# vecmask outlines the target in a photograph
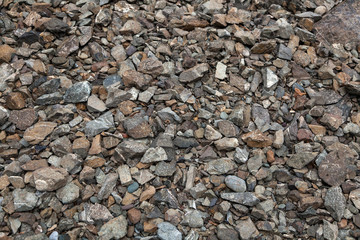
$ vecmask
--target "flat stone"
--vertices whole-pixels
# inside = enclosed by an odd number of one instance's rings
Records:
[[[243,141],[246,142],[249,147],[255,147],[260,148],[270,146],[272,145],[272,141],[269,137],[265,135],[259,130],[254,130],[256,131],[253,131],[243,135],[242,138]]]
[[[276,85],[279,80],[277,76],[270,68],[266,68],[263,72],[263,76],[264,86],[265,88],[269,89],[275,85]]]
[[[142,117],[137,116],[135,117],[126,119],[123,125],[127,131],[128,135],[136,139],[138,139],[147,137],[152,134],[152,130],[148,122]]]
[[[21,130],[25,130],[31,126],[37,119],[37,115],[34,109],[29,109],[18,110],[14,110],[10,112],[9,119],[9,121],[15,124],[17,128],[18,128]]]
[[[248,161],[249,153],[247,149],[245,148],[247,147],[242,148],[238,147],[235,149],[234,160],[238,163],[246,163]]]
[[[141,61],[138,67],[138,71],[142,73],[148,74],[153,76],[154,77],[158,76],[159,75],[163,72],[164,68],[161,61],[158,60],[154,58],[148,58],[142,61]]]
[[[23,109],[26,105],[24,97],[22,93],[18,92],[12,92],[5,98],[6,100],[6,106],[10,109],[14,110],[18,110]]]
[[[109,173],[106,177],[106,178],[99,191],[97,197],[100,200],[107,199],[113,190],[113,189],[115,186],[118,178],[118,174],[113,173]]]
[[[112,113],[110,111],[105,113],[96,119],[88,122],[85,127],[85,134],[88,136],[94,136],[106,130],[115,126]]]
[[[260,201],[254,194],[254,193],[249,192],[245,192],[227,193],[223,193],[225,192],[221,193],[221,198],[222,198],[229,201],[241,204],[246,206],[250,206],[250,207],[254,206],[260,202]]]
[[[226,150],[231,150],[236,148],[239,144],[237,138],[223,138],[221,139],[214,142],[214,143],[218,151]]]
[[[0,45],[0,62],[10,62],[12,57],[12,55],[14,55],[16,51],[15,49],[6,44],[4,45]]]
[[[226,78],[226,70],[227,66],[224,64],[220,62],[218,62],[216,66],[216,68],[215,77],[222,80]]]
[[[182,72],[179,77],[179,81],[182,82],[187,83],[192,82],[198,80],[204,76],[209,70],[209,68],[208,64],[204,63],[200,64],[199,64],[187,70]]]
[[[235,227],[239,233],[241,238],[241,239],[245,240],[249,239],[253,239],[260,234],[255,225],[252,221],[250,217],[245,220],[240,220],[236,226]]]
[[[66,32],[70,30],[70,28],[66,23],[61,20],[57,18],[52,18],[52,19],[44,23],[45,28],[51,32],[57,33]]]
[[[114,218],[106,207],[102,205],[97,203],[93,204],[89,204],[85,203],[84,206],[84,210],[79,214],[79,218],[83,221],[92,224],[96,222],[94,221],[108,221]]]
[[[221,159],[213,160],[205,164],[205,171],[206,171],[210,174],[217,174],[219,175],[224,174],[236,168],[236,164],[230,159],[226,158]]]
[[[33,126],[27,129],[24,134],[24,139],[31,144],[37,144],[43,141],[53,130],[57,125],[56,123],[52,122],[38,122]]]
[[[318,154],[317,152],[300,152],[302,153],[298,153],[291,156],[286,162],[287,165],[296,169],[300,169],[304,167],[309,163],[315,159]]]
[[[101,100],[95,95],[90,95],[87,101],[87,107],[89,111],[94,112],[104,112],[106,110],[106,106],[104,102]]]

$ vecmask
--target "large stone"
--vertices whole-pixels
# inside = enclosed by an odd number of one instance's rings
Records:
[[[33,175],[34,181],[36,189],[40,191],[53,191],[58,189],[66,185],[68,174],[66,170],[62,168],[46,167],[38,169],[33,173]]]
[[[145,118],[138,116],[134,116],[136,117],[126,119],[123,125],[127,131],[128,135],[136,139],[143,138],[147,137],[152,134],[152,130],[149,124],[145,119]]]
[[[242,138],[243,141],[246,142],[249,147],[255,147],[260,148],[270,146],[272,145],[272,139],[265,135],[259,130],[254,130],[256,131],[253,131],[243,135]]]
[[[103,225],[101,227],[99,232],[98,233],[99,237],[103,240],[120,239],[126,235],[127,231],[127,222],[126,218],[122,215],[113,219],[112,219]]]
[[[51,32],[58,33],[66,32],[71,29],[70,28],[66,23],[61,20],[57,18],[52,18],[52,19],[44,23],[45,28]]]
[[[292,155],[287,161],[287,165],[296,169],[300,169],[304,167],[309,163],[315,159],[318,154],[317,152],[303,152]]]
[[[85,129],[85,134],[88,136],[94,136],[110,128],[115,126],[112,113],[109,111],[108,111],[96,119],[91,121],[86,124]]]
[[[192,82],[198,80],[204,76],[204,74],[208,72],[209,71],[209,67],[208,64],[204,63],[194,66],[194,67],[182,72],[179,77],[179,81],[182,82],[187,83]]]
[[[150,148],[146,151],[141,160],[142,163],[150,163],[163,161],[168,159],[166,152],[163,147],[158,147],[154,148]]]
[[[16,51],[15,49],[6,44],[4,45],[0,45],[0,63],[3,62],[10,62],[12,57],[12,56]]]
[[[351,149],[346,145],[339,143],[334,143],[329,147],[332,151],[326,155],[325,159],[322,160],[318,169],[318,173],[320,178],[325,182],[331,186],[340,186],[350,174],[355,174],[355,169],[354,162],[358,155],[355,151]]]
[[[53,130],[57,125],[56,123],[52,122],[38,122],[33,126],[27,129],[24,134],[24,139],[31,144],[37,144],[43,141]]]
[[[12,194],[14,199],[14,205],[15,211],[21,212],[25,211],[29,211],[35,208],[38,200],[38,198],[35,193],[29,192],[28,190],[24,189],[15,189]]]
[[[182,234],[175,226],[168,222],[163,222],[157,225],[158,228],[157,233],[158,237],[162,240],[181,240],[182,238]]]
[[[68,204],[73,202],[79,198],[80,193],[80,189],[77,185],[72,182],[70,182],[70,183],[61,188],[57,190],[56,195],[59,200],[64,204]]]
[[[238,221],[238,223],[235,228],[236,228],[239,233],[242,240],[254,239],[259,235],[259,231],[257,229],[255,225],[252,221],[250,217],[249,216],[246,220],[242,220]]]
[[[151,75],[154,77],[158,76],[159,75],[163,72],[164,68],[161,61],[158,60],[154,58],[148,58],[140,62],[138,69],[139,72]]]
[[[230,171],[236,168],[236,165],[232,160],[227,158],[225,158],[221,159],[213,160],[205,164],[205,171],[206,171],[211,174],[217,174],[222,175],[220,174],[225,174]]]
[[[324,204],[326,208],[330,213],[332,216],[336,221],[340,221],[343,217],[346,206],[346,200],[344,196],[340,187],[331,187],[331,188],[327,190],[324,201]]]
[[[353,26],[360,26],[360,19],[356,18],[353,18],[353,16],[357,16],[360,12],[360,2],[356,0],[348,0],[344,1],[335,7],[329,12],[319,21],[313,26],[316,31],[316,35],[317,39],[328,45],[339,43],[344,44],[352,42],[359,43],[360,36],[360,32],[358,28]]]
[[[29,109],[17,110],[11,111],[9,118],[9,121],[15,124],[17,128],[18,128],[21,130],[25,130],[33,124],[37,119],[37,115],[34,109],[28,108]]]
[[[86,102],[87,101],[89,96],[90,96],[91,90],[91,85],[89,82],[85,81],[84,82],[80,82],[76,83],[69,88],[67,90],[64,96],[64,98],[65,102],[76,103],[82,102]]]

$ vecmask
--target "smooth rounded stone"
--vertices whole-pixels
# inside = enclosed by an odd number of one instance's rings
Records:
[[[221,159],[213,160],[205,164],[205,166],[204,170],[208,172],[210,174],[217,174],[219,175],[224,174],[236,168],[236,164],[231,159],[227,158],[223,158]]]
[[[168,222],[163,222],[157,225],[158,228],[157,233],[158,237],[162,240],[181,240],[182,238],[182,234],[175,226]]]
[[[72,182],[70,182],[70,183],[61,188],[57,190],[56,195],[59,200],[64,204],[68,204],[75,201],[75,200],[79,198],[80,194],[80,188]]]
[[[343,217],[346,206],[346,200],[342,192],[342,191],[341,187],[331,187],[331,188],[327,190],[324,200],[324,205],[331,215],[336,221],[340,221]]]
[[[12,193],[14,200],[13,199],[14,205],[14,207],[15,211],[20,212],[29,211],[35,208],[38,200],[38,198],[35,193],[30,192],[29,193],[27,189],[15,189]]]
[[[45,168],[41,168],[34,171],[33,176],[36,189],[40,191],[53,191],[58,189],[66,185],[68,174],[68,173],[65,169],[61,168],[49,167],[43,167]]]
[[[139,184],[136,182],[133,183],[127,187],[127,191],[130,193],[132,193],[136,191],[139,187]]]
[[[89,96],[90,96],[91,90],[92,88],[90,83],[86,81],[82,81],[84,82],[78,82],[74,84],[69,88],[67,90],[64,96],[64,98],[65,102],[76,103],[82,102],[86,102]]]
[[[157,147],[155,148],[149,148],[145,153],[141,159],[141,162],[144,163],[150,163],[164,161],[168,159],[166,152],[163,147]]]
[[[230,188],[232,190],[236,192],[245,192],[246,190],[246,184],[244,180],[236,176],[232,175],[225,177],[225,182],[226,186]]]
[[[56,231],[55,231],[51,233],[49,237],[49,240],[58,240],[59,238],[59,233]]]
[[[118,217],[113,219],[112,219],[103,225],[98,233],[99,237],[103,240],[120,239],[126,235],[127,231],[127,222],[126,218],[122,215]]]

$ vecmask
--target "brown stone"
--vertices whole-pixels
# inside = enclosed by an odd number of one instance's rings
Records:
[[[269,41],[264,41],[256,44],[251,48],[251,52],[255,54],[259,54],[272,53],[275,49],[277,45],[275,40],[267,40]]]
[[[304,67],[308,66],[310,64],[311,60],[308,54],[303,51],[299,50],[295,52],[293,56],[294,61],[301,66]]]
[[[8,176],[6,175],[4,175],[0,177],[0,190],[4,190],[9,184],[10,186],[10,183],[8,179]]]
[[[8,45],[4,44],[6,45],[0,45],[0,63],[3,62],[10,62],[13,54],[17,51],[16,50]]]
[[[307,129],[299,129],[298,134],[297,132],[297,137],[299,141],[304,141],[309,142],[307,141],[312,141],[313,137],[313,135],[311,131]]]
[[[142,73],[148,74],[154,77],[158,76],[159,75],[163,72],[164,68],[161,61],[158,60],[154,58],[148,58],[142,61],[141,61],[138,67],[138,71]]]
[[[149,124],[145,121],[143,121],[135,127],[132,128],[127,130],[127,133],[132,137],[136,139],[148,137],[151,133],[152,135],[152,130]]]
[[[131,69],[132,70],[128,70],[123,73],[123,79],[124,85],[128,87],[135,86],[141,89],[142,88],[148,85],[150,79],[146,78],[145,78],[144,74],[141,73]]]
[[[242,138],[243,141],[246,142],[249,147],[255,147],[260,148],[264,147],[271,146],[272,142],[272,139],[265,135],[259,130],[258,129],[256,130],[243,135]]]
[[[24,134],[24,139],[31,144],[37,144],[43,141],[53,130],[57,125],[56,123],[52,122],[38,122],[33,126],[27,129]]]
[[[133,203],[137,200],[137,197],[134,195],[128,192],[126,192],[126,193],[121,203],[121,204],[125,206],[128,205],[132,204]]]
[[[159,218],[155,218],[157,219],[152,219],[148,221],[144,222],[144,231],[149,233],[153,233],[156,232],[157,229],[157,225],[161,223],[162,221],[163,223],[163,219]]]
[[[323,126],[319,125],[315,125],[309,124],[308,126],[315,135],[320,135],[324,136],[326,133],[326,128]]]
[[[49,167],[45,167],[43,168],[37,169],[33,174],[34,181],[36,189],[40,191],[53,191],[58,189],[66,185],[67,179],[68,174],[66,170],[62,168]]]
[[[15,110],[19,110],[25,107],[26,103],[22,93],[18,92],[11,92],[6,98],[6,106],[10,109]]]
[[[101,153],[102,149],[101,148],[101,135],[98,135],[94,137],[92,143],[91,148],[89,150],[88,154],[91,155],[96,155],[100,153]]]
[[[107,161],[103,158],[97,157],[92,157],[90,158],[85,160],[85,161],[84,165],[87,166],[94,168],[102,167],[105,163]]]
[[[325,158],[321,163],[318,169],[319,176],[323,181],[331,186],[338,186],[342,184],[350,175],[354,175],[354,171],[356,171],[356,167],[354,166],[355,156],[357,156],[356,152],[355,152],[346,145],[337,142],[331,145],[328,150],[332,150]]]
[[[121,102],[118,106],[120,111],[126,116],[132,113],[133,109],[134,108],[138,105],[137,104],[129,100],[128,100]]]
[[[21,166],[22,169],[26,171],[34,171],[40,168],[47,167],[48,167],[48,164],[46,159],[43,159],[39,160],[33,160],[29,161]]]
[[[151,198],[156,192],[156,191],[155,187],[151,186],[149,186],[146,190],[141,193],[140,198],[140,202],[145,201]]]
[[[88,151],[90,147],[90,142],[85,138],[87,137],[82,137],[74,140],[72,147],[73,152],[84,158],[87,156]]]
[[[30,108],[26,109],[20,110],[15,110],[11,111],[9,118],[9,121],[15,124],[17,128],[18,128],[21,130],[25,130],[33,124],[37,119],[37,115],[34,109]]]
[[[134,224],[138,223],[141,219],[141,211],[135,208],[131,208],[133,209],[128,210],[127,214],[128,218],[132,224]]]

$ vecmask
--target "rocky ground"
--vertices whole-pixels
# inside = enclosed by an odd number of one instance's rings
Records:
[[[98,0],[43,0],[0,0],[0,240],[150,239],[175,240],[217,239],[222,240],[249,239],[358,239],[360,235],[360,111],[358,97],[360,93],[360,34],[359,3],[355,0],[340,1],[332,0],[170,0],[120,1]]]

